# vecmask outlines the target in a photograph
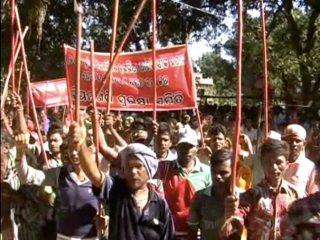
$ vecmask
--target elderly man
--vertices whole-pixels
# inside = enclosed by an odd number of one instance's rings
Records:
[[[299,192],[299,197],[302,197],[310,195],[318,191],[318,187],[315,183],[316,168],[314,163],[305,157],[305,152],[306,140],[307,134],[305,129],[301,126],[297,124],[291,124],[286,127],[283,133],[282,139],[288,143],[290,147],[289,165],[284,173],[284,179],[292,184],[296,186],[296,187]]]
[[[70,128],[73,141],[74,147],[79,150],[79,154],[81,165],[88,178],[92,181],[94,194],[104,200],[106,200],[110,207],[110,211],[109,240],[150,240],[172,240],[174,236],[174,227],[172,217],[168,205],[163,197],[153,190],[148,184],[148,180],[152,178],[157,171],[159,161],[157,160],[154,152],[143,144],[135,143],[129,145],[118,155],[122,171],[122,178],[114,178],[101,172],[96,164],[93,160],[85,141],[86,132],[81,122],[80,125],[74,123]]]

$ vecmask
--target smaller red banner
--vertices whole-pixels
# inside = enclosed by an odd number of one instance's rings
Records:
[[[52,107],[64,105],[68,105],[68,93],[66,79],[64,78],[60,78],[62,79],[57,79],[38,82],[31,83],[31,87],[34,100],[36,107]]]

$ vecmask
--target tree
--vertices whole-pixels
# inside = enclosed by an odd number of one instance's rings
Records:
[[[267,17],[268,55],[268,70],[271,94],[275,97],[284,97],[287,103],[309,104],[308,103],[316,104],[317,100],[320,96],[320,21],[319,17],[320,13],[320,1],[303,1],[283,0],[279,6],[276,1],[265,1],[268,10],[266,13]],[[261,82],[263,77],[262,46],[260,19],[252,17],[245,12],[244,17],[244,34],[243,57],[243,89],[245,95],[261,96],[261,90],[257,89],[257,85]],[[236,26],[234,26],[233,37],[230,38],[223,47],[233,59],[232,62],[236,62],[237,41]],[[258,9],[257,1],[248,1],[245,9]],[[297,8],[292,7],[294,3],[299,4]]]
[[[214,90],[213,94],[220,96],[226,95],[227,96],[235,96],[235,86],[236,88],[235,82],[236,76],[233,64],[226,59],[222,58],[220,50],[219,49],[212,52],[204,54],[200,59],[195,62],[200,68],[204,78],[212,78],[214,85]]]
[[[63,44],[75,46],[76,40],[76,15],[73,10],[73,0],[16,0],[18,5],[22,25],[31,27],[25,41],[29,66],[33,80],[40,80],[56,78],[64,76],[64,67]],[[158,30],[157,34],[158,42],[163,46],[171,44],[179,44],[184,43],[188,35],[192,33],[193,39],[201,39],[204,29],[224,29],[221,16],[225,15],[228,7],[224,5],[224,1],[214,0],[216,1],[208,0],[196,2],[189,0],[183,1],[209,11],[215,11],[217,15],[208,15],[201,12],[188,9],[170,0],[158,1],[157,12]],[[95,43],[96,51],[108,52],[110,48],[112,7],[113,1],[109,0],[92,1],[86,0],[83,2],[85,10],[84,22],[85,30],[83,34],[84,40],[84,48],[88,47],[85,43],[90,39],[94,39]],[[125,51],[146,49],[151,47],[150,31],[151,21],[150,1],[148,1],[125,47]],[[1,20],[2,36],[1,46],[2,50],[1,58],[2,80],[9,64],[10,52],[10,9],[8,0],[2,0],[2,16]],[[126,30],[140,1],[134,0],[120,1],[117,43],[118,45]]]

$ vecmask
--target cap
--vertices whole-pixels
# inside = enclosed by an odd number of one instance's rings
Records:
[[[305,140],[307,136],[307,134],[305,128],[300,125],[296,124],[292,124],[288,126],[287,126],[284,131],[282,137],[282,138],[286,138],[290,136],[297,136]]]
[[[270,139],[279,140],[280,142],[281,138],[281,134],[278,133],[274,131],[270,131],[268,134],[268,138]]]
[[[196,132],[192,129],[186,128],[179,130],[179,139],[177,145],[184,143],[185,143],[189,144],[193,146],[197,146],[198,144],[198,140]]]

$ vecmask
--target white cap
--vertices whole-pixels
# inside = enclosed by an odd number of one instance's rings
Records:
[[[281,141],[281,134],[278,133],[274,131],[270,131],[268,134],[268,138],[271,139],[273,139]]]
[[[184,128],[179,130],[179,140],[177,144],[178,145],[182,143],[186,143],[191,145],[196,146],[198,145],[198,138],[196,133],[193,129],[189,128]]]

